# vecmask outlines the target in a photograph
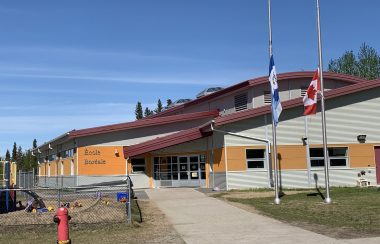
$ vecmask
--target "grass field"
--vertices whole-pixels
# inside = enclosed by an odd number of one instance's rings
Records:
[[[217,195],[216,197],[222,197],[229,201],[243,204],[251,206],[260,213],[291,224],[323,234],[339,238],[351,238],[367,236],[380,236],[380,191],[376,188],[332,188],[331,195],[333,200],[333,204],[324,204],[320,194],[316,191],[302,192],[294,192],[282,197],[280,205],[273,205],[273,196],[268,197],[268,195],[258,190],[257,194],[261,194],[261,197],[254,197],[255,192],[249,199],[241,196],[248,193],[250,191],[240,192],[239,198],[235,191]],[[268,194],[273,195],[273,191]]]

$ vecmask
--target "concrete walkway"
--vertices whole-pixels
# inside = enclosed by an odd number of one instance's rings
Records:
[[[380,243],[380,238],[350,239],[352,240],[338,240],[318,234],[296,227],[283,223],[273,219],[246,211],[214,198],[208,197],[194,189],[188,188],[170,188],[166,189],[160,189],[146,190],[149,197],[165,214],[186,243],[272,243],[364,243],[368,244],[373,243]]]

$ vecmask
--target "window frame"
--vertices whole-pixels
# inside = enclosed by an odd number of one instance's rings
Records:
[[[264,148],[246,148],[245,150],[246,168],[247,171],[266,171],[267,169],[267,156],[266,149]],[[247,155],[248,150],[262,150],[263,152],[264,158],[248,158]],[[263,161],[263,168],[252,168],[248,167],[248,162],[250,161],[254,161],[259,162]]]
[[[345,169],[350,167],[349,156],[349,147],[347,146],[333,146],[327,148],[329,156],[328,155],[329,163],[329,168],[332,169]],[[345,156],[330,156],[330,154],[329,150],[335,148],[340,148],[338,149],[345,148],[346,150]],[[346,161],[346,165],[344,166],[332,166],[331,164],[331,160],[333,159],[345,159]],[[323,166],[312,166],[312,160],[324,160],[324,157],[314,157],[310,156],[310,169],[320,169],[324,168],[324,164]],[[310,150],[315,149],[322,149],[323,151],[323,148],[319,147],[311,147],[310,146],[309,151],[309,155],[311,155],[311,151]]]
[[[146,162],[145,158],[131,158],[131,165],[132,174],[145,174],[146,168]],[[142,166],[142,163],[141,165],[137,165],[135,166],[139,167],[144,167],[144,169],[142,172],[141,170],[135,171],[134,168],[133,162],[132,162],[134,159],[137,160],[144,160],[144,165]]]

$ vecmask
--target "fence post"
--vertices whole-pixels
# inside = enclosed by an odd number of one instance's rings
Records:
[[[128,224],[131,224],[132,220],[132,216],[131,205],[132,204],[131,201],[131,180],[129,176],[127,177],[128,179],[128,206],[128,214],[127,218]]]
[[[19,170],[18,184],[20,188],[22,187],[21,184],[21,170]]]
[[[58,204],[57,208],[61,207],[61,189],[57,187],[58,193],[58,197],[57,195],[58,199],[57,200]]]
[[[35,170],[33,167],[32,172],[32,188],[34,192],[35,186]]]

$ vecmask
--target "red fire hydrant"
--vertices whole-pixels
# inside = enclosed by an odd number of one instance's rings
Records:
[[[72,217],[68,215],[68,211],[67,208],[61,207],[59,208],[58,208],[53,220],[54,220],[54,222],[58,224],[58,238],[57,243],[60,244],[64,244],[71,243],[71,241],[69,237],[69,225],[68,223],[71,218]]]

